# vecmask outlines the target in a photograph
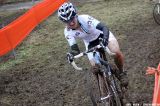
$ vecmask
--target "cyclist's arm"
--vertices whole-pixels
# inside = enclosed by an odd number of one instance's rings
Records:
[[[66,38],[70,47],[70,48],[69,52],[74,56],[79,54],[80,52],[79,48],[74,37],[67,35],[66,34]]]
[[[104,38],[104,39],[108,40],[109,36],[109,30],[105,24],[92,17],[88,15],[88,21],[89,25],[90,25],[103,32]]]
[[[109,30],[105,24],[101,22],[97,24],[96,29],[101,30],[103,32],[104,38],[104,39],[108,40],[109,36]]]
[[[74,56],[79,54],[80,52],[79,48],[77,44],[72,44],[74,45],[70,46],[70,53]]]

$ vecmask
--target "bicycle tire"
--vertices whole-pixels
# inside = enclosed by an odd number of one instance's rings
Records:
[[[89,87],[89,91],[90,89],[89,95],[91,99],[93,106],[109,106],[108,103],[108,101],[104,100],[106,101],[100,102],[100,97],[101,91],[99,91],[98,85],[98,81],[97,80],[93,74],[94,73],[90,74],[88,80],[89,78],[89,84],[90,82]],[[114,106],[113,104],[112,106]]]
[[[160,25],[160,3],[156,3],[153,9],[153,17],[156,23]],[[159,8],[159,9],[158,10],[158,8]]]
[[[97,74],[100,75],[100,80],[99,77],[97,82],[96,80],[96,77],[94,77],[93,74],[89,74],[92,75],[92,79],[93,78],[95,78],[93,81],[93,79],[89,81],[92,81],[92,85],[90,91],[91,91],[90,94],[91,99],[93,104],[93,106],[123,106],[123,102],[118,93],[118,89],[116,88],[118,88],[115,82],[114,76],[111,71],[111,67],[108,63],[108,62],[102,59],[100,61],[102,65],[101,65],[100,69],[101,71]],[[104,83],[101,83],[102,87],[101,86],[99,87],[103,89],[99,91],[98,82],[102,81]],[[96,101],[101,101],[99,102]],[[90,77],[89,79],[91,79]]]
[[[114,91],[113,96],[115,104],[114,106],[123,106],[123,102],[119,95],[119,94],[116,88],[115,87],[114,88],[112,84],[111,87],[113,93]]]
[[[105,85],[103,86],[109,86],[107,90],[107,92],[111,92],[111,94],[112,96],[108,99],[104,101],[102,102],[104,103],[101,103],[99,102],[100,98],[100,94],[98,86],[98,83],[94,77],[93,74],[90,74],[88,78],[89,80],[89,85],[88,83],[89,89],[89,95],[91,99],[93,106],[123,106],[123,102],[121,98],[120,97],[118,92],[116,83],[114,81],[114,83],[116,87],[114,87],[112,86],[114,85],[112,84],[107,82],[109,81],[106,77]],[[115,79],[113,80],[115,81]]]
[[[108,84],[110,88],[109,87],[111,94],[112,92],[113,97],[114,98],[112,98],[114,102],[114,106],[123,106],[123,102],[121,93],[122,93],[121,87],[120,83],[116,82],[119,80],[117,79],[116,81],[116,77],[112,74],[110,76],[106,76],[106,82],[108,82]],[[107,70],[109,67],[111,71],[111,67],[110,64],[108,68],[106,66],[105,68],[106,72]]]
[[[108,99],[108,103],[110,103],[106,106],[115,106],[115,102],[112,89],[111,88],[109,82],[109,81],[106,77],[105,84],[106,85],[108,86],[108,91],[106,91],[111,93],[111,97]]]

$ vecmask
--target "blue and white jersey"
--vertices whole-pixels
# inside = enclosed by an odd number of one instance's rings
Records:
[[[76,44],[76,38],[81,38],[84,42],[86,47],[89,43],[90,42],[96,40],[101,33],[103,34],[103,32],[97,29],[96,28],[97,24],[98,24],[101,22],[96,19],[88,15],[78,15],[78,20],[80,24],[81,28],[82,31],[78,30],[76,30],[68,29],[67,26],[64,30],[64,33],[65,37],[67,40],[70,46],[73,46],[71,45]]]

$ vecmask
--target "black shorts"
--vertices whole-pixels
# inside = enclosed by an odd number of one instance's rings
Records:
[[[104,35],[102,34],[100,34],[98,38],[96,40],[89,42],[88,49],[89,49],[98,45],[99,45],[99,38],[103,38]]]

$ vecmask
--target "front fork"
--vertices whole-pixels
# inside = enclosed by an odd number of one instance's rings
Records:
[[[98,101],[102,102],[104,102],[102,101],[109,99],[107,100],[111,99],[112,96],[117,93],[116,91],[116,87],[115,82],[113,78],[110,66],[109,67],[108,63],[101,58],[99,52],[94,52],[94,55],[93,53],[95,60],[96,64],[98,64],[103,66],[106,68],[101,69],[101,70],[103,74],[104,75],[99,75],[101,74],[97,75],[97,79],[98,83],[99,91],[103,91],[103,88],[102,88],[105,84],[105,89],[107,89],[103,92],[108,95],[104,95],[100,93],[101,94],[100,96],[100,100]],[[104,82],[100,82],[100,78],[101,77],[103,76],[103,79],[101,81],[102,81]],[[114,93],[111,93],[111,89],[112,91]]]
[[[110,99],[111,95],[112,96],[109,89],[108,84],[106,80],[106,77],[103,75],[98,74],[97,76],[98,86],[100,94],[100,97],[98,101],[99,103],[103,102],[102,103],[106,100]],[[104,74],[104,73],[103,72],[103,74]],[[102,77],[103,76],[105,77]],[[107,91],[108,91],[108,92],[107,93]]]
[[[103,102],[105,100],[109,99],[112,95],[111,94],[108,85],[109,87],[108,82],[110,81],[107,81],[107,77],[104,69],[99,69],[103,72],[99,72],[103,74],[99,75],[101,74],[96,75],[96,78],[98,82],[98,86],[100,94],[100,100],[99,98],[98,102]],[[102,65],[100,54],[99,52],[93,52],[93,53],[95,60],[96,64]],[[108,73],[110,75],[112,74],[110,73],[112,72]],[[108,91],[110,92],[107,92]]]

